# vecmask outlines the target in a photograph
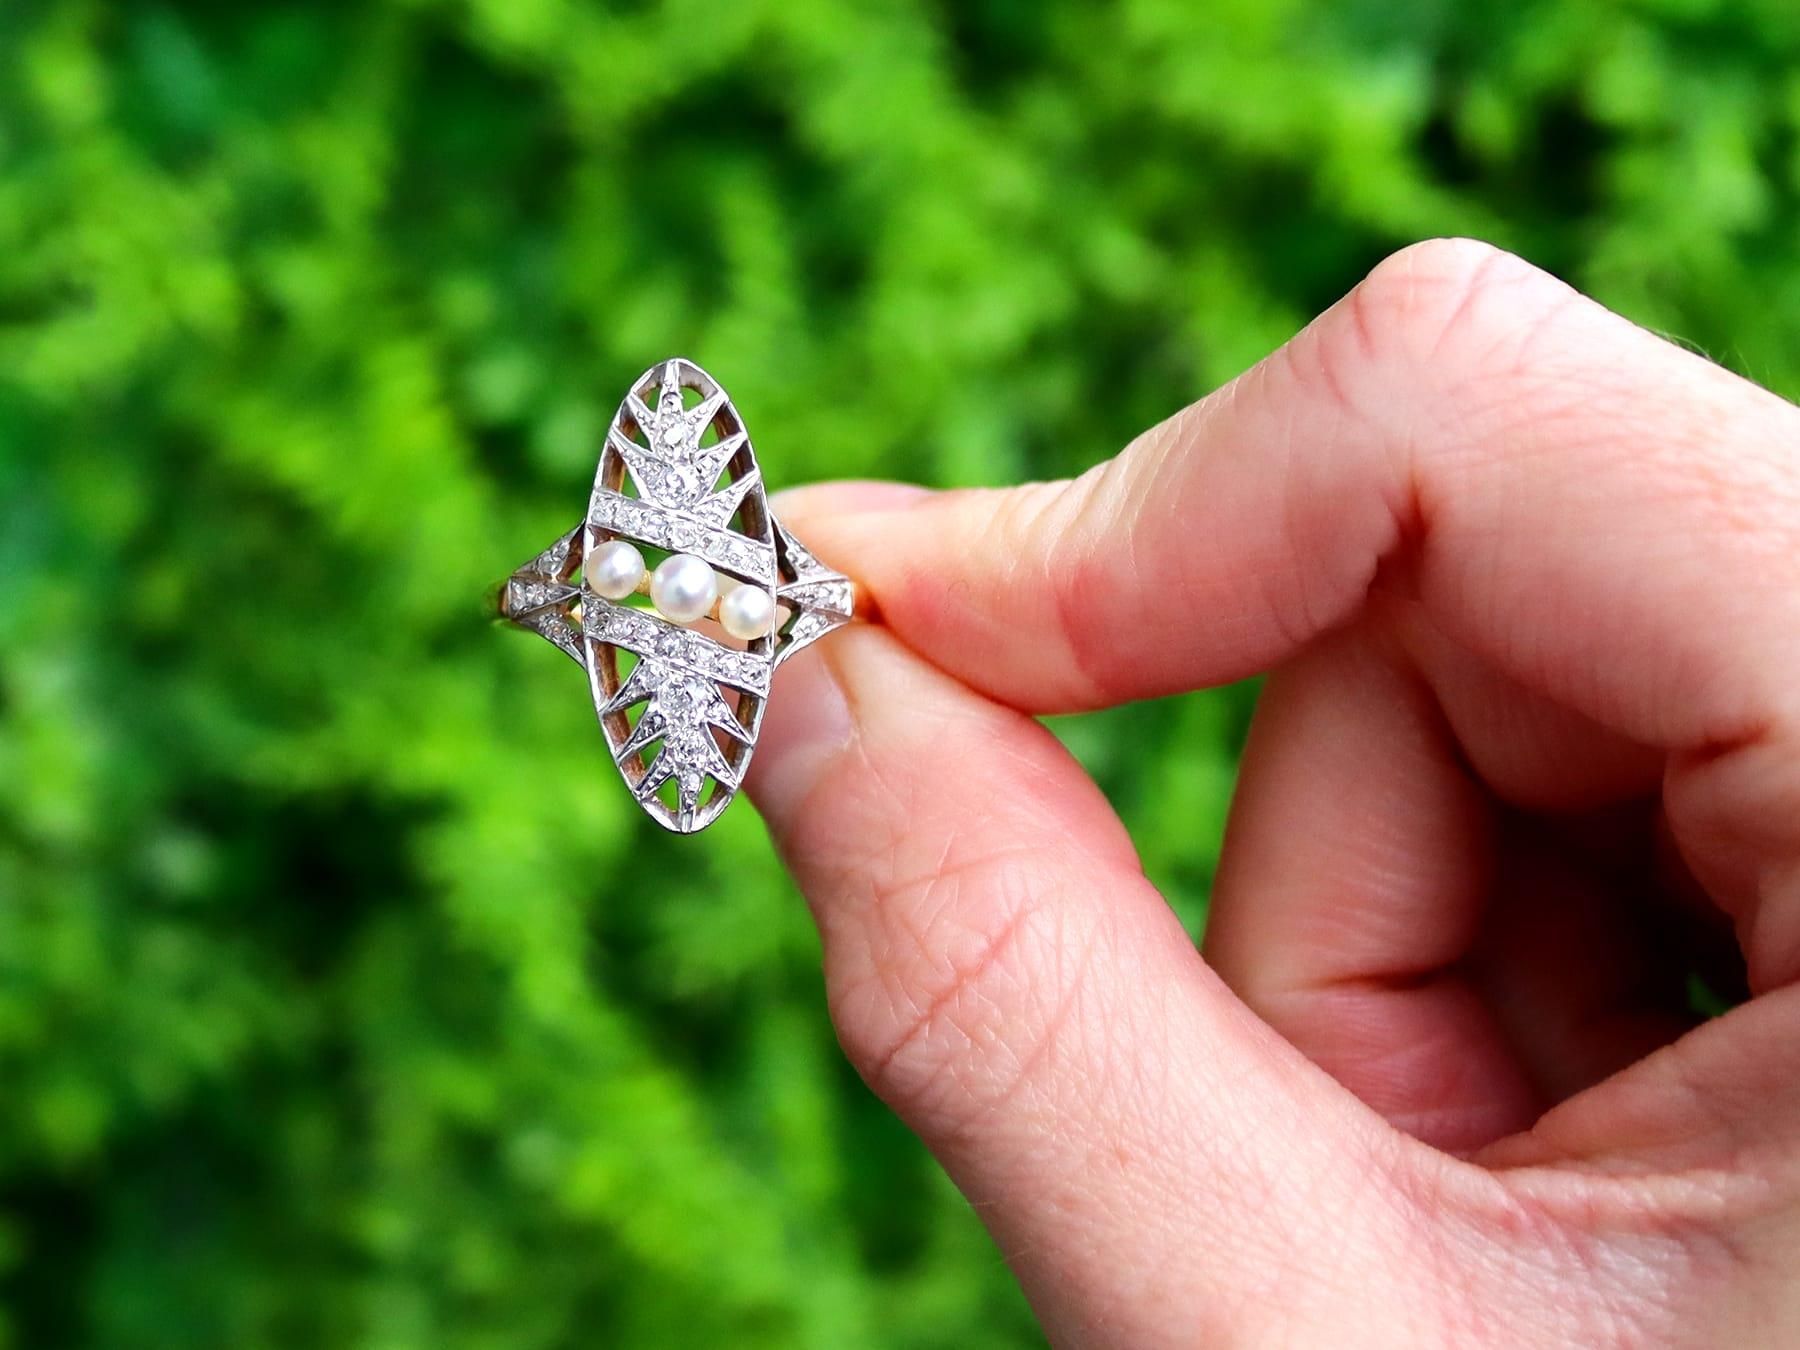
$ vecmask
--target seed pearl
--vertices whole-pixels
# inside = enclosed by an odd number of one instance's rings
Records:
[[[719,606],[719,621],[728,633],[735,637],[748,641],[763,637],[773,628],[776,615],[774,600],[768,591],[752,585],[740,584],[731,589],[722,599]]]
[[[645,573],[645,563],[639,551],[631,544],[622,540],[613,540],[604,544],[585,558],[582,571],[588,587],[602,597],[615,600],[631,595],[640,583]]]
[[[717,579],[711,568],[704,560],[689,554],[676,554],[666,559],[656,568],[651,580],[651,599],[657,610],[669,620],[679,623],[691,623],[705,616],[717,597]]]

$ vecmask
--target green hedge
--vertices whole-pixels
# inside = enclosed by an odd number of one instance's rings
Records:
[[[546,646],[481,624],[476,593],[580,512],[604,422],[628,378],[667,352],[693,355],[728,382],[779,482],[862,474],[958,484],[1073,472],[1268,351],[1397,244],[1462,231],[1504,243],[1791,396],[1800,388],[1800,10],[1791,1],[1131,0],[684,0],[603,6],[540,0],[18,4],[0,10],[0,1341],[32,1347],[972,1346],[1036,1339],[1001,1257],[931,1162],[842,1065],[821,1007],[815,939],[748,806],[697,841],[661,837],[619,792],[577,675]],[[1060,726],[1113,795],[1183,918],[1200,923],[1249,696],[1241,690],[1116,711]]]

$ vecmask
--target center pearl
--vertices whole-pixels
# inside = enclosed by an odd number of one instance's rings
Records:
[[[701,558],[688,554],[676,554],[666,559],[655,569],[651,579],[651,599],[656,609],[669,620],[678,623],[692,623],[706,616],[717,598],[718,582],[712,568]]]

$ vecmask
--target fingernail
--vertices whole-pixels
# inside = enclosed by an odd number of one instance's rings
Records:
[[[854,731],[850,707],[829,659],[815,648],[796,654],[778,673],[765,711],[746,789],[776,835],[784,833],[818,783],[848,747]]]

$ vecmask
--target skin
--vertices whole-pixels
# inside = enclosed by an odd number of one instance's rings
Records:
[[[995,1235],[1054,1342],[1070,1345],[1800,1345],[1800,437],[1796,407],[1622,320],[1519,259],[1467,240],[1408,247],[1269,359],[1074,481],[952,493],[848,483],[788,496],[780,513],[819,553],[866,584],[885,623],[844,630],[786,665],[749,784],[819,923],[831,1015],[852,1062],[938,1156]],[[1033,716],[1200,688],[1271,671],[1244,761],[1202,954],[1151,886],[1107,801]],[[1702,1025],[1687,1010],[1684,985],[1693,970],[1748,1000]]]

